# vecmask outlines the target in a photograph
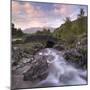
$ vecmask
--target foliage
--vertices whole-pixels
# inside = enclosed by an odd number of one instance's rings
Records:
[[[78,14],[78,18],[82,18],[83,17],[85,13],[83,8],[80,9],[80,14]]]
[[[21,29],[22,28],[17,28],[19,29],[15,28],[15,26],[12,22],[11,30],[12,28],[12,37],[22,37],[24,35]]]
[[[51,33],[49,29],[43,28],[43,30],[42,31],[38,31],[34,34],[37,35],[51,35]]]
[[[82,9],[80,9],[80,14],[79,14],[77,19],[73,21],[71,21],[69,17],[66,17],[65,22],[66,23],[62,24],[58,29],[57,27],[53,34],[53,36],[60,40],[61,40],[65,41],[66,45],[71,46],[73,46],[76,42],[77,41],[79,36],[85,33],[87,33],[87,16],[84,16],[84,10]]]

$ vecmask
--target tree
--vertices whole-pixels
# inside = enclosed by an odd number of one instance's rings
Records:
[[[16,35],[17,29],[16,29],[14,24],[12,22],[11,30],[12,28],[12,34],[13,36]]]
[[[64,23],[70,23],[71,22],[70,17],[66,17],[64,21],[66,22]]]
[[[23,33],[20,27],[18,30],[17,28],[17,36],[19,36],[19,37],[23,35]]]
[[[66,17],[65,22],[65,30],[70,30],[72,25],[72,23],[70,19],[70,17]]]
[[[20,29],[22,28],[18,28],[18,29],[14,27],[16,26],[12,23],[11,27],[12,31],[12,36],[15,37],[21,37],[23,34],[22,30]]]
[[[43,28],[43,30],[42,31],[38,31],[34,34],[45,35],[51,35],[51,33],[49,29]]]
[[[13,29],[15,25],[12,23],[12,27]]]
[[[80,14],[78,14],[78,18],[82,18],[83,17],[85,13],[83,8],[80,9]]]
[[[85,13],[83,8],[81,8],[79,13],[81,14],[78,14],[78,20],[77,18],[78,22],[78,29],[79,33],[83,33],[85,30],[85,26],[88,26],[84,24],[86,23],[84,22],[86,22],[84,18],[85,16],[84,15]]]

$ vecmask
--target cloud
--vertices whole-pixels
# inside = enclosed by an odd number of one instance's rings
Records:
[[[71,9],[73,8],[72,5],[67,5],[55,4],[54,7],[54,13],[61,16],[65,16],[65,17],[70,15],[71,14],[73,10]]]
[[[15,14],[19,14],[20,13],[20,9],[21,7],[19,3],[15,1],[12,1],[12,13]]]
[[[26,2],[23,6],[23,8],[22,6],[23,10],[27,16],[29,16],[33,18],[44,16],[44,12],[41,10],[39,6],[36,6],[36,7],[31,4]]]
[[[46,22],[46,18],[43,19],[43,18],[45,14],[44,13],[39,6],[35,6],[30,3],[26,2],[25,2],[22,4],[16,1],[12,1],[12,22],[13,22],[17,24],[19,24],[15,26],[19,27],[18,26],[20,25],[22,28],[28,27],[26,28],[31,27],[35,27],[44,26],[44,25]]]
[[[16,26],[21,28],[23,29],[33,27],[42,27],[47,26],[45,27],[49,26],[53,27],[54,25],[55,27],[58,26],[56,27],[60,26],[64,18],[69,16],[71,19],[76,18],[76,11],[77,13],[79,12],[75,10],[79,10],[76,7],[75,9],[76,5],[57,4],[54,4],[50,5],[50,3],[48,8],[48,5],[46,9],[46,5],[45,5],[41,3],[24,2],[14,1],[12,1],[12,22],[16,24]]]

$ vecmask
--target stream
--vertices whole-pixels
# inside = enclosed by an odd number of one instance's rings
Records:
[[[12,87],[15,88],[27,88],[38,87],[42,87],[57,86],[72,85],[86,85],[87,83],[87,71],[85,70],[78,69],[76,68],[72,65],[67,62],[66,61],[63,56],[63,53],[57,50],[51,48],[48,48],[44,49],[38,52],[37,55],[42,56],[40,57],[45,56],[48,64],[48,69],[49,73],[47,77],[44,80],[40,81],[33,82],[31,81],[25,81],[23,80],[23,76],[21,75],[11,75],[13,76],[12,79]],[[23,70],[24,72],[26,68],[17,69],[19,70],[17,71],[21,73]],[[27,68],[31,66],[29,65],[27,65]]]
[[[63,57],[62,52],[58,51],[59,50],[51,49],[48,48],[38,53],[41,55],[46,55],[47,57],[47,61],[49,65],[49,74],[46,79],[40,82],[35,86],[38,87],[42,87],[51,86],[55,86],[70,85],[76,85],[87,84],[86,77],[87,77],[87,73],[86,71],[77,69],[73,66],[66,62],[66,61]]]

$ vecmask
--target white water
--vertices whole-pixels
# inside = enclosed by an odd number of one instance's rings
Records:
[[[39,55],[43,55],[47,57],[47,61],[49,68],[49,74],[46,79],[41,81],[37,84],[36,83],[36,87],[40,87],[51,86],[55,86],[70,85],[78,85],[87,84],[87,82],[85,78],[87,77],[87,72],[82,70],[79,70],[74,67],[66,62],[62,55],[62,53],[54,49],[50,49],[48,48],[44,50],[43,50],[38,53]]]

